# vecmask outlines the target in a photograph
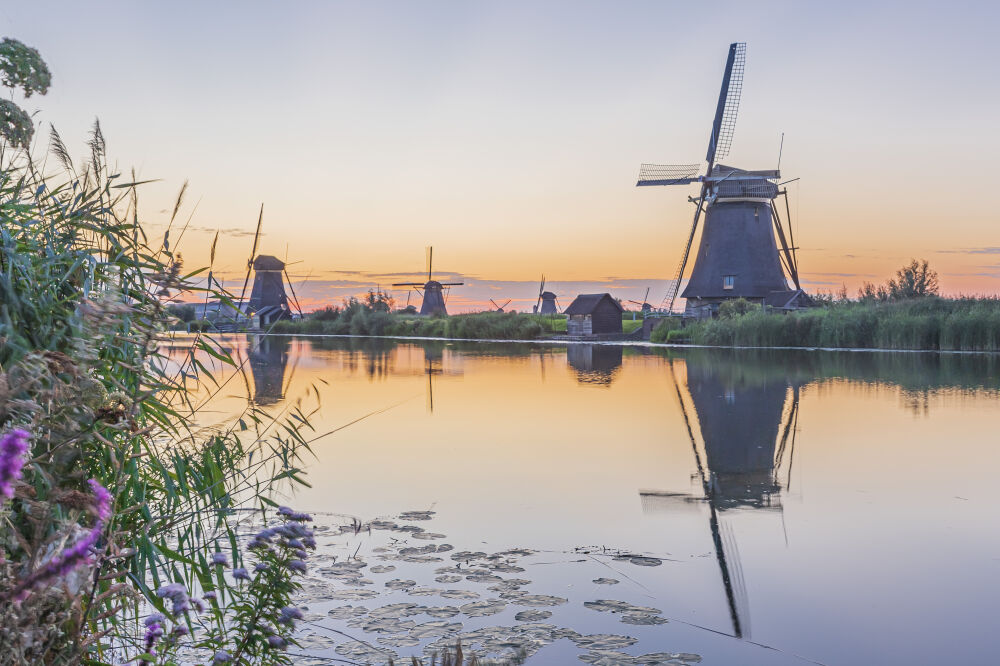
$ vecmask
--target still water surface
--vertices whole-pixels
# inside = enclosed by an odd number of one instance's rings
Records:
[[[328,518],[327,560],[313,566],[306,592],[313,623],[304,653],[380,663],[379,648],[400,656],[419,654],[429,641],[480,628],[502,646],[502,631],[485,628],[522,625],[521,634],[543,635],[529,664],[613,663],[627,655],[666,653],[647,662],[722,664],[1000,664],[1000,519],[995,482],[1000,459],[1000,359],[987,355],[678,349],[615,346],[234,336],[225,340],[247,361],[249,398],[277,414],[300,399],[321,403],[313,422],[317,434],[352,424],[316,441],[308,461],[310,488],[296,490],[287,503]],[[238,413],[246,402],[242,381],[233,381],[210,403],[206,425]],[[422,616],[405,608],[374,629],[355,617],[394,602],[464,610]],[[347,516],[386,521],[370,533],[340,528]],[[356,552],[364,578],[345,576],[344,562]],[[352,651],[326,626],[367,642]],[[460,551],[507,554],[491,560],[451,557]],[[440,591],[467,589],[477,597],[440,598]],[[424,529],[420,539],[402,529],[406,524]],[[486,573],[470,582],[462,568]],[[569,634],[612,638],[569,640]]]

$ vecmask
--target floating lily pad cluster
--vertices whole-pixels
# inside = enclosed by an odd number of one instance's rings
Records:
[[[535,551],[520,548],[496,552],[461,550],[441,541],[445,536],[405,522],[431,521],[434,514],[428,510],[401,513],[396,519],[317,527],[317,534],[326,535],[302,591],[302,602],[323,608],[309,611],[298,640],[303,648],[314,652],[318,664],[323,662],[319,650],[362,664],[408,663],[410,655],[430,657],[461,644],[465,652],[502,659],[521,654],[530,657],[548,645],[566,638],[584,653],[578,658],[589,664],[691,664],[701,661],[697,654],[660,652],[636,656],[620,651],[636,644],[639,639],[621,634],[586,634],[545,622],[554,616],[553,610],[570,602],[563,597],[530,591],[531,580],[523,576]],[[604,599],[584,603],[586,609],[613,614],[625,625],[654,625],[668,622],[659,609]],[[656,566],[663,562],[656,557],[603,549],[592,554],[581,548],[578,552],[639,566]],[[495,615],[513,619],[513,625],[477,626],[492,621]],[[596,578],[593,585],[618,585],[616,578]],[[297,666],[308,666],[309,658],[296,659]],[[424,576],[441,587],[421,584]]]

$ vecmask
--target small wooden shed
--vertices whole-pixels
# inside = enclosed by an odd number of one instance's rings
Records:
[[[622,334],[622,319],[623,307],[608,293],[601,294],[580,294],[563,313],[567,315],[567,334],[573,336],[580,336]]]

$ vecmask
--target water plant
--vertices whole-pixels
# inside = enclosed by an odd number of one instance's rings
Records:
[[[304,482],[299,460],[308,449],[309,414],[301,402],[291,406],[280,422],[251,404],[228,425],[206,432],[193,427],[199,407],[188,388],[213,380],[213,369],[201,356],[242,373],[245,361],[235,360],[224,345],[205,334],[192,335],[180,360],[168,357],[161,344],[173,320],[168,309],[179,293],[197,291],[232,307],[230,294],[196,283],[202,269],[186,273],[174,242],[185,230],[174,226],[184,198],[179,196],[164,236],[151,241],[146,234],[138,199],[142,184],[111,167],[101,126],[95,122],[88,144],[89,155],[84,164],[75,165],[54,127],[48,137],[55,170],[32,157],[22,132],[5,132],[0,147],[0,598],[0,664],[171,662],[171,654],[186,653],[192,663],[290,663],[285,651],[296,614],[289,604],[309,546],[303,515],[279,509],[271,496],[279,487]],[[28,52],[5,39],[0,48],[4,84],[43,93],[49,77]],[[275,519],[299,536],[253,549],[242,537],[245,526]]]

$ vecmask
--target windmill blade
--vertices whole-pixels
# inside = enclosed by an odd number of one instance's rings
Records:
[[[428,282],[432,280],[432,272],[433,250],[433,246],[428,246],[427,251],[427,260]]]
[[[254,238],[251,255],[248,261],[247,270],[243,287],[241,291],[241,295],[238,304],[238,309],[242,311],[242,305],[252,268],[253,262],[256,256],[262,223],[263,209],[263,202],[259,213],[259,217]]]
[[[489,299],[490,303],[497,309],[498,309],[502,308],[492,299]]]
[[[284,275],[288,283],[296,308],[298,311],[300,318],[302,317],[302,310],[300,306],[291,280],[286,270],[284,270]]]
[[[648,295],[651,287],[647,287],[647,289],[644,295],[642,305],[645,305],[648,301]]]
[[[697,181],[700,164],[667,165],[643,163],[641,166],[637,186],[656,186],[685,185]]]
[[[799,279],[797,267],[792,253],[784,232],[782,222],[778,213],[778,209],[772,199],[771,204],[773,222],[781,247],[781,252],[779,254],[785,269],[792,280],[796,289],[800,289]]]
[[[541,278],[540,286],[538,296],[536,303],[535,310],[537,312],[540,306],[541,300],[542,300],[542,296],[544,292],[545,278],[544,273]]]
[[[499,307],[504,308],[510,304],[512,299],[508,299],[502,306]]]
[[[746,44],[741,42],[730,45],[718,102],[706,157],[708,164],[709,176],[716,160],[727,156],[732,142],[741,94],[746,54]]]
[[[705,197],[708,188],[707,183],[703,183],[701,196],[697,201],[697,207],[689,236],[681,259],[679,263],[675,279],[669,287],[662,304],[666,306],[668,313],[672,311],[689,255],[704,203]]]

